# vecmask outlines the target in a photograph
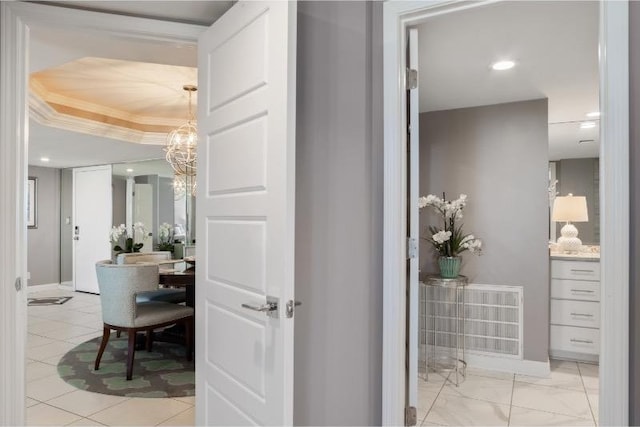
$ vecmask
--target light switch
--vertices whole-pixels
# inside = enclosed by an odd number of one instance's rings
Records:
[[[68,225],[71,223],[71,219],[70,217],[66,217],[65,220],[65,224]]]

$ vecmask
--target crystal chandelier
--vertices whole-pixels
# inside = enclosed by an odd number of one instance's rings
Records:
[[[169,133],[164,151],[166,152],[166,159],[171,165],[174,170],[176,176],[187,176],[192,177],[196,175],[197,165],[197,145],[198,139],[196,122],[192,110],[192,93],[196,91],[197,87],[193,85],[184,85],[183,89],[188,92],[189,97],[188,114],[188,119],[186,123]]]
[[[183,175],[175,174],[173,183],[174,195],[176,200],[179,200],[185,197],[185,195],[194,196],[196,195],[196,177],[194,176]]]

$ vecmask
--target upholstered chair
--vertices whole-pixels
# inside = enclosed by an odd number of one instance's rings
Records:
[[[158,287],[158,265],[153,263],[114,264],[109,260],[96,262],[96,269],[100,294],[104,327],[102,341],[95,362],[95,370],[99,369],[100,361],[109,339],[111,330],[128,332],[128,346],[126,379],[131,380],[133,367],[136,333],[140,331],[147,331],[147,350],[151,350],[152,330],[178,323],[183,323],[185,330],[186,352],[187,360],[191,360],[192,354],[193,327],[194,313],[193,308],[175,304],[155,301],[137,302],[136,298],[139,293],[152,291]]]
[[[143,262],[156,263],[170,263],[172,259],[170,251],[157,251],[153,252],[145,252],[123,253],[117,255],[116,260],[116,264],[133,264]],[[176,289],[165,288],[159,289],[156,288],[152,291],[142,293],[137,296],[137,302],[146,302],[153,301],[168,302],[177,304],[186,302],[186,292],[184,288]],[[160,264],[159,267],[162,272],[163,264]]]

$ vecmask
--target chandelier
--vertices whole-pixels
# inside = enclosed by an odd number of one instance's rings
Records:
[[[194,196],[196,195],[196,177],[194,176],[174,174],[174,178],[173,185],[175,200],[179,200],[185,197],[185,195]]]
[[[172,166],[176,176],[187,176],[192,177],[196,175],[197,165],[197,145],[198,139],[196,122],[192,109],[192,93],[196,91],[197,87],[193,85],[184,85],[183,88],[189,94],[188,115],[188,119],[186,123],[169,133],[167,138],[167,142],[165,148],[167,162]]]

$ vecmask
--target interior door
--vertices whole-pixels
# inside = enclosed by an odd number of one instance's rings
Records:
[[[408,351],[406,407],[418,408],[418,392],[417,383],[418,379],[419,325],[419,280],[418,276],[419,264],[419,211],[418,207],[419,189],[419,91],[417,86],[418,56],[418,30],[413,28],[408,30],[408,60],[407,87],[408,109],[407,113],[408,127],[408,195],[407,200],[408,224],[407,229],[409,242],[408,277],[408,296],[407,300],[408,308],[407,312],[408,318],[407,341]]]
[[[196,301],[196,425],[291,425],[293,421],[293,318],[288,315],[286,306],[294,302],[295,119],[296,2],[280,1],[248,2],[240,1],[201,35],[198,48],[198,126],[199,130],[196,229],[197,236]],[[270,311],[277,303],[278,311]]]
[[[111,258],[111,246],[109,238],[109,234],[112,224],[112,170],[111,165],[94,167],[78,168],[73,169],[73,269],[73,285],[75,290],[93,293],[99,293],[95,265],[97,261]]]

